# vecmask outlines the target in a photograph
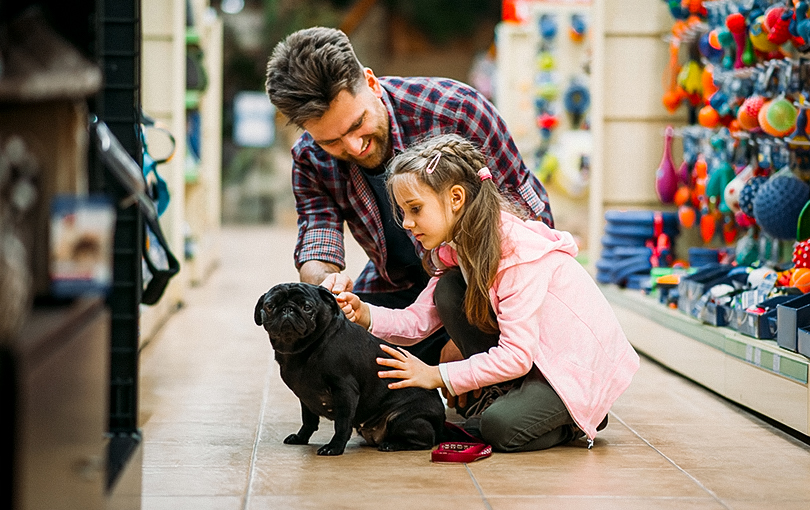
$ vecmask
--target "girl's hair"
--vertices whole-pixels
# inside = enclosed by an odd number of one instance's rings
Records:
[[[456,134],[445,134],[428,138],[410,147],[393,158],[388,165],[389,177],[387,183],[389,195],[397,215],[399,214],[393,192],[393,186],[404,176],[411,176],[439,194],[456,185],[462,186],[466,194],[466,201],[452,232],[452,239],[455,243],[459,259],[467,271],[467,290],[465,294],[465,313],[471,324],[486,332],[497,332],[497,323],[490,310],[489,299],[489,289],[493,284],[501,257],[500,210],[507,210],[521,217],[526,216],[517,207],[505,200],[493,179],[480,177],[477,171],[487,167],[487,160],[473,143]],[[423,258],[423,264],[428,272],[435,275],[439,273],[431,263],[431,255],[429,251]]]

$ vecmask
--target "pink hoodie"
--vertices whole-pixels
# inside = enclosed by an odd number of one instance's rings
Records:
[[[589,274],[574,258],[578,250],[570,233],[555,230],[538,221],[524,221],[504,211],[501,218],[503,256],[489,296],[501,330],[498,346],[464,360],[447,363],[447,373],[453,391],[457,394],[523,376],[535,364],[563,401],[578,426],[592,439],[596,436],[596,428],[620,394],[628,387],[639,365],[639,358],[627,340],[609,304]],[[397,345],[413,345],[442,326],[433,303],[433,293],[438,278],[432,278],[427,287],[412,305],[402,311],[371,306],[372,333]],[[458,266],[455,249],[443,244],[437,251],[438,258],[447,266]]]

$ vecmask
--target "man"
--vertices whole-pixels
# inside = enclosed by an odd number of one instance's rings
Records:
[[[293,165],[292,173],[299,231],[294,255],[301,281],[324,285],[336,293],[349,289],[369,303],[402,309],[412,303],[430,279],[421,265],[422,247],[399,225],[385,188],[385,164],[396,152],[429,135],[454,132],[474,142],[489,159],[493,178],[502,191],[537,218],[553,226],[547,195],[541,183],[528,171],[503,121],[493,105],[472,88],[450,79],[379,77],[359,63],[348,37],[340,30],[317,27],[294,32],[275,47],[267,67],[266,90],[273,105],[293,123],[305,131],[292,149]],[[343,221],[371,260],[355,281],[340,273],[344,268]],[[409,350],[428,363],[438,364],[440,352],[448,340],[442,330]]]

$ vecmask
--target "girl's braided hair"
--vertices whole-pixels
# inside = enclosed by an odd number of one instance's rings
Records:
[[[440,194],[455,185],[462,186],[466,194],[466,201],[452,232],[452,240],[455,244],[460,262],[465,269],[467,278],[467,290],[465,296],[465,311],[469,322],[484,331],[493,333],[499,329],[489,303],[489,290],[495,279],[501,256],[500,211],[505,210],[524,218],[525,213],[503,197],[493,179],[482,179],[477,171],[488,166],[487,160],[472,142],[456,134],[444,134],[428,138],[412,146],[394,157],[388,165],[389,177],[387,183],[392,205],[396,203],[392,187],[405,176],[410,176]],[[430,252],[423,257],[423,264],[430,274],[438,274],[431,262]]]

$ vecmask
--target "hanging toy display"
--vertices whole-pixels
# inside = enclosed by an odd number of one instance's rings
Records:
[[[764,103],[758,113],[758,121],[759,125],[764,132],[775,137],[783,137],[793,132],[795,128],[797,115],[797,111],[793,104],[782,96]]]
[[[720,243],[737,249],[737,263],[784,264],[784,243],[795,240],[801,211],[810,198],[810,135],[807,131],[810,89],[810,60],[804,56],[810,49],[810,24],[807,0],[761,0],[675,1],[665,0],[673,19],[669,57],[662,99],[670,113],[686,103],[695,108],[688,125],[674,129],[683,136],[683,162],[671,173],[671,162],[679,158],[667,150],[670,142],[665,137],[665,156],[655,173],[655,191],[662,203],[673,203],[678,209],[678,217],[683,228],[697,227],[704,244]],[[810,291],[810,267],[803,267],[800,276]],[[699,102],[691,100],[700,89]]]
[[[738,109],[737,116],[737,120],[742,128],[748,131],[753,131],[760,128],[758,117],[760,111],[765,101],[764,97],[758,96],[752,96],[745,99]]]
[[[588,58],[589,50],[584,44],[588,29],[587,11],[581,8],[560,6],[548,7],[537,5],[529,9],[535,20],[537,40],[533,81],[534,101],[534,114],[538,142],[535,151],[535,173],[556,197],[577,199],[583,197],[587,189],[590,164],[591,143],[587,116],[591,98],[588,86],[586,61],[579,69],[571,65],[578,60]]]
[[[800,177],[806,181],[810,179],[810,136],[807,132],[808,124],[808,116],[807,112],[810,108],[810,104],[802,94],[794,104],[798,109],[795,129],[785,140],[788,146],[791,150],[792,160],[792,166]]]
[[[741,192],[747,182],[753,175],[753,166],[747,166],[728,183],[724,190],[724,201],[729,210],[735,214],[741,210],[740,203],[740,198]]]

